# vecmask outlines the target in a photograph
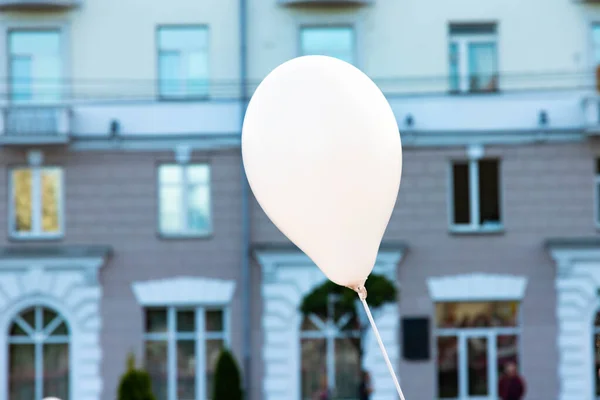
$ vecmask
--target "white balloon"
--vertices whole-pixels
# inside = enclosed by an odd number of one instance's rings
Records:
[[[360,70],[348,63],[327,56],[304,56],[287,61],[272,71],[257,88],[247,108],[242,131],[242,157],[249,184],[258,202],[272,222],[316,264],[331,281],[354,289],[364,284],[375,263],[380,244],[394,208],[401,180],[402,152],[399,130],[393,111],[379,88]]]

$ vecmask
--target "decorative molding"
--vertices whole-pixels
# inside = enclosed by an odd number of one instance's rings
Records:
[[[455,301],[474,301],[497,300],[520,300],[524,297],[527,284],[527,278],[510,275],[504,275],[477,273],[470,274],[435,277],[427,278],[427,283],[431,297],[434,302]]]
[[[231,280],[224,280],[201,277],[174,277],[170,278],[138,282],[132,283],[132,289],[137,300],[140,305],[145,306],[172,305],[170,306],[189,305],[225,305],[231,303],[235,290],[235,281]]]
[[[595,392],[596,376],[594,354],[593,330],[595,315],[600,305],[597,292],[600,287],[600,250],[590,249],[563,248],[549,250],[556,263],[557,273],[555,284],[557,292],[557,304],[556,313],[558,324],[558,337],[557,341],[559,354],[558,379],[560,385],[559,400],[596,400]]]
[[[89,277],[95,277],[99,268],[103,265],[104,259],[100,257],[82,258],[65,258],[40,259],[6,258],[0,259],[0,329],[6,333],[13,317],[25,308],[40,305],[54,309],[66,319],[69,327],[71,360],[70,369],[70,398],[81,400],[99,400],[103,389],[101,370],[102,349],[100,343],[102,317],[100,311],[102,290],[97,280]],[[6,335],[0,335],[0,397],[8,399],[8,361],[6,357],[8,344]]]
[[[299,311],[299,306],[302,299],[313,288],[326,280],[325,276],[305,254],[300,251],[256,251],[256,257],[261,265],[263,278],[262,283],[263,310],[262,323],[264,335],[263,356],[264,365],[263,392],[261,398],[265,400],[300,400],[301,392],[301,363],[300,328],[302,316]],[[395,389],[389,385],[389,374],[375,337],[369,329],[365,340],[364,367],[371,371],[374,387],[373,400],[388,400],[396,395]],[[398,365],[400,348],[399,339],[399,312],[397,304],[390,304],[383,307],[375,317],[381,335],[394,365]],[[396,272],[403,255],[402,251],[381,251],[378,256],[374,268],[375,273],[383,274],[394,282],[397,281]]]

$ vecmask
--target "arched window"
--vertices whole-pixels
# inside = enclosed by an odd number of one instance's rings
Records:
[[[41,400],[47,397],[56,397],[62,400],[69,400],[69,332],[65,319],[53,310],[40,306],[36,306],[24,310],[13,319],[9,329],[9,343],[8,347],[9,361],[9,400]]]
[[[331,303],[331,312],[325,315],[310,314],[304,317],[300,334],[302,371],[301,369],[302,385],[302,400],[313,400],[319,393],[327,388],[334,399],[355,399],[358,393],[361,367],[361,335],[360,324],[356,317],[351,314],[341,314],[336,312],[334,303]],[[330,296],[330,302],[335,302],[334,298]]]

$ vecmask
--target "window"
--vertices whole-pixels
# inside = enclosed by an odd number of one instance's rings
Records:
[[[152,378],[153,390],[158,400],[211,399],[214,370],[219,355],[222,348],[227,346],[226,323],[223,310],[211,310],[199,308],[179,309],[170,307],[168,308],[150,308],[145,310],[145,366]]]
[[[302,27],[300,31],[301,55],[323,55],[337,58],[352,64],[355,64],[355,36],[353,27],[343,26],[330,26],[328,27]]]
[[[357,389],[356,383],[361,380],[361,332],[359,321],[350,314],[336,313],[334,302],[340,300],[330,296],[328,301],[333,310],[330,315],[323,315],[311,314],[304,317],[300,338],[301,364],[302,399],[307,400],[313,399],[316,393],[323,389],[323,377],[327,380],[328,387],[334,398],[345,399],[355,398]]]
[[[211,233],[210,178],[210,169],[208,165],[201,164],[193,165],[169,164],[159,166],[159,216],[160,232],[167,235],[204,235]]]
[[[451,178],[452,182],[451,213],[451,224],[453,230],[462,230],[471,231],[475,230],[490,231],[500,230],[502,227],[500,207],[500,182],[499,161],[492,159],[483,159],[479,160],[461,161],[452,163]]]
[[[36,103],[55,102],[60,100],[61,94],[62,67],[61,58],[61,36],[59,30],[12,30],[8,32],[10,98],[15,103]]]
[[[449,43],[449,60],[450,92],[493,92],[498,90],[497,42],[495,24],[450,24],[449,31],[450,38]]]
[[[65,400],[70,400],[69,357],[69,331],[65,320],[53,310],[39,306],[24,310],[14,318],[9,329],[8,345],[9,361],[8,397],[12,400],[41,400],[48,397],[55,397]]]
[[[61,168],[55,167],[28,167],[26,168],[16,168],[11,171],[10,179],[11,191],[10,214],[10,231],[13,237],[20,238],[54,238],[63,234],[63,173]]]
[[[498,382],[506,366],[510,363],[519,366],[519,353],[518,348],[520,331],[519,326],[519,302],[450,302],[436,304],[436,329],[435,333],[437,350],[437,385],[438,399],[497,398]]]
[[[201,98],[208,96],[209,90],[208,32],[208,28],[203,26],[173,26],[171,27],[159,27],[158,32],[158,52],[159,94],[161,98],[170,99]]]

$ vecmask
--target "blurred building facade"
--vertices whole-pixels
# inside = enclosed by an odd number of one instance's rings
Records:
[[[319,384],[316,372],[327,375],[339,398],[352,399],[361,365],[374,376],[374,400],[395,398],[394,389],[373,337],[366,335],[362,360],[331,320],[306,321],[298,310],[303,297],[324,281],[323,274],[270,223],[249,192],[242,173],[239,140],[245,102],[261,79],[277,65],[300,54],[329,54],[357,65],[381,86],[397,116],[404,147],[404,169],[399,199],[374,270],[398,284],[398,302],[378,310],[376,318],[407,398],[496,400],[498,379],[506,362],[515,360],[527,380],[530,399],[591,400],[600,393],[595,371],[600,279],[600,143],[600,121],[595,70],[600,60],[600,8],[591,1],[472,1],[294,0],[176,0],[169,2],[62,0],[0,0],[0,86],[3,90],[0,135],[0,251],[0,331],[0,397],[15,400],[39,400],[48,395],[75,400],[112,400],[129,351],[134,351],[152,375],[159,400],[209,399],[215,359],[221,346],[231,346],[247,375],[247,392],[252,400],[308,399]],[[408,356],[401,343],[428,350]],[[429,328],[414,331],[414,321],[425,321]]]

